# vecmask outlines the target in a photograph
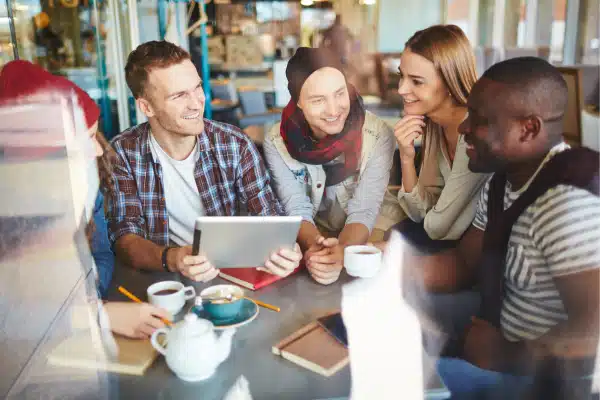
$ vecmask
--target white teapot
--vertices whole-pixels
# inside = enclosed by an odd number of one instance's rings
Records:
[[[187,381],[198,381],[208,379],[213,375],[217,368],[230,354],[232,338],[236,329],[225,329],[218,339],[211,321],[201,319],[194,313],[185,314],[184,320],[170,328],[162,328],[157,330],[152,334],[151,343],[156,350],[165,356],[166,362],[170,369],[181,379]],[[166,347],[158,343],[157,339],[160,334],[166,334]]]

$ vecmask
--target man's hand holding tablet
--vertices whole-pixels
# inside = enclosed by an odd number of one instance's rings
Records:
[[[300,222],[300,217],[202,217],[197,220],[193,239],[194,245],[168,249],[166,257],[167,266],[170,271],[178,272],[192,280],[200,282],[207,282],[217,277],[220,271],[215,266],[223,268],[254,266],[260,265],[258,270],[282,277],[288,276],[298,267],[303,255],[299,246],[295,241]]]
[[[190,279],[199,282],[207,282],[215,278],[219,272],[210,262],[204,254],[194,255],[193,256],[192,245],[169,249],[167,256],[167,263],[169,270],[180,273]]]
[[[269,260],[267,260],[264,266],[256,269],[266,272],[283,277],[290,275],[298,266],[302,258],[302,253],[299,245],[297,242],[293,249],[287,248],[283,248],[277,252],[273,252],[270,256]]]
[[[184,247],[174,248],[169,250],[167,255],[168,259],[168,265],[170,270],[179,272],[183,275],[192,280],[199,282],[207,282],[217,277],[219,272],[207,258],[204,254],[192,255],[192,246],[182,246]],[[256,269],[283,277],[290,275],[298,266],[302,258],[302,253],[298,244],[293,248],[283,248],[277,252],[273,252],[263,266]]]

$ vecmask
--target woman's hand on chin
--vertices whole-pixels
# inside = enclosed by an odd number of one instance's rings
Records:
[[[424,120],[424,116],[416,115],[406,115],[399,121],[398,121],[394,127],[394,135],[398,143],[401,161],[404,163],[410,163],[414,162],[416,151],[415,153],[414,141],[424,133],[424,128],[426,124]]]

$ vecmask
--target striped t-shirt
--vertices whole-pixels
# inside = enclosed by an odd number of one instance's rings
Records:
[[[563,303],[553,278],[580,272],[600,267],[600,199],[587,191],[568,185],[558,185],[541,196],[520,215],[512,229],[506,256],[505,283],[505,294],[501,314],[501,324],[504,335],[509,340],[514,341],[535,339],[546,333],[551,327],[568,318]],[[487,223],[487,209],[489,185],[489,180],[481,193],[473,225],[484,231]],[[508,208],[527,188],[534,177],[519,191],[512,191],[509,182],[506,186],[504,200],[504,209]],[[552,149],[547,160],[553,155],[568,148],[567,144],[560,144]]]

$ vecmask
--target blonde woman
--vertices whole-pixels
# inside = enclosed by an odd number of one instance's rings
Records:
[[[422,251],[431,251],[453,245],[467,229],[474,218],[477,196],[488,175],[471,173],[467,166],[466,144],[457,128],[467,115],[466,101],[472,86],[477,79],[474,56],[469,41],[461,29],[453,25],[436,25],[417,32],[408,40],[401,57],[399,91],[404,101],[404,117],[394,126],[394,132],[399,148],[402,173],[402,186],[398,194],[398,202],[409,218],[395,226],[414,244]],[[421,156],[420,171],[417,173],[415,141],[421,141]]]

